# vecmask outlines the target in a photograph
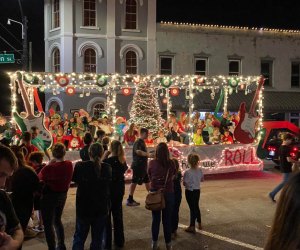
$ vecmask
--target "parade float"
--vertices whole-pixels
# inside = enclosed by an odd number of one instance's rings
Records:
[[[233,93],[242,93],[246,96],[251,94],[252,98],[251,104],[248,108],[245,102],[240,103],[239,115],[240,120],[234,131],[234,136],[238,143],[195,146],[191,143],[187,145],[179,143],[169,143],[169,149],[172,156],[178,159],[183,169],[187,167],[186,159],[188,154],[193,152],[199,154],[204,173],[209,174],[244,171],[262,170],[263,162],[257,156],[257,147],[261,136],[260,132],[263,125],[263,88],[264,78],[260,76],[216,76],[212,77],[195,75],[135,75],[72,73],[68,74],[62,73],[36,73],[18,72],[9,74],[10,78],[12,114],[13,121],[22,132],[28,131],[33,126],[39,127],[40,136],[49,149],[53,143],[51,134],[45,125],[45,114],[39,98],[39,92],[64,93],[68,96],[74,98],[74,103],[84,93],[92,93],[106,96],[106,114],[112,118],[113,125],[117,121],[117,95],[121,94],[127,96],[134,94],[129,120],[142,127],[147,127],[154,136],[163,128],[163,121],[157,99],[161,96],[166,106],[166,114],[168,118],[172,108],[172,98],[176,98],[180,92],[183,92],[188,103],[189,128],[193,128],[191,122],[193,117],[195,96],[204,92],[209,95],[211,99],[218,99],[214,112],[215,116],[221,120],[220,112],[227,112],[228,103]],[[18,94],[22,96],[25,108],[24,112],[18,112],[16,103]],[[66,158],[75,162],[79,160],[79,151],[69,151]],[[126,159],[129,167],[131,163],[132,153],[132,147],[125,147]],[[155,145],[149,145],[149,151],[155,150]],[[191,137],[193,133],[189,132],[187,136]]]

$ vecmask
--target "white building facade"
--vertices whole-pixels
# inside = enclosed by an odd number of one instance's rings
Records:
[[[265,83],[265,117],[272,119],[286,119],[300,125],[300,35],[299,31],[255,29],[232,27],[163,23],[156,23],[156,0],[45,0],[45,72],[78,72],[134,74],[176,74],[223,75],[258,75],[263,74],[267,79]],[[46,111],[53,107],[62,112],[69,112],[73,109],[83,108],[92,113],[101,107],[105,107],[105,97],[100,94],[93,93],[89,96],[73,101],[62,93],[54,97],[49,92],[46,96]],[[128,108],[132,99],[126,99],[121,93],[118,100],[120,104],[120,115],[128,116]],[[177,109],[186,110],[185,105],[178,105]],[[237,111],[238,105],[234,105],[231,111]],[[208,111],[199,105],[198,110]],[[176,108],[176,100],[173,107]]]

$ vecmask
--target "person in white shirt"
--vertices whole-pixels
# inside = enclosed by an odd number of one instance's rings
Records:
[[[199,168],[199,164],[200,158],[198,154],[189,154],[188,157],[188,164],[190,168],[189,169],[185,171],[183,178],[183,184],[185,187],[185,194],[186,198],[190,211],[190,223],[189,227],[186,228],[185,231],[190,233],[194,233],[196,232],[195,227],[195,222],[197,221],[199,230],[202,230],[201,219],[201,214],[199,206],[200,194],[200,182],[203,181],[203,174],[201,168]]]
[[[161,130],[159,130],[158,133],[159,138],[158,136],[155,141],[157,145],[158,144],[163,142],[166,143],[167,143],[167,140],[165,136],[163,131]]]

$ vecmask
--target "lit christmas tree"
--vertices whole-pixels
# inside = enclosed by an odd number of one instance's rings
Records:
[[[157,96],[151,83],[141,82],[136,84],[137,85],[135,94],[133,98],[133,102],[130,113],[130,123],[134,123],[137,127],[142,128],[147,128],[152,134],[154,138],[157,137],[158,131],[162,129],[165,133],[164,124],[164,119],[162,119],[158,102]]]

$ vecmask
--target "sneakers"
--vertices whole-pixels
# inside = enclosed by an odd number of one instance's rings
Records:
[[[268,195],[272,202],[276,203],[276,199],[275,201],[274,196],[271,195],[273,194],[269,193]]]
[[[196,233],[195,226],[190,226],[186,228],[185,231],[185,232],[192,233]]]
[[[130,201],[128,198],[126,204],[128,206],[138,206],[141,204],[139,203],[134,200]]]
[[[38,233],[40,233],[44,232],[44,227],[42,226],[35,226],[32,230]]]
[[[37,236],[37,233],[32,230],[27,228],[24,233],[24,238],[27,239],[33,238]]]

